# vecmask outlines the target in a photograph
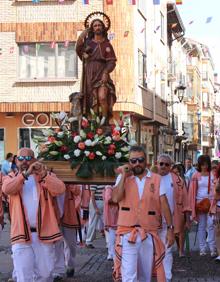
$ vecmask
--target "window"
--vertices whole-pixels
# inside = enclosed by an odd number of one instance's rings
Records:
[[[41,43],[23,44],[19,44],[19,79],[31,79],[70,78],[77,78],[77,56],[75,50],[75,43],[71,42],[65,47],[64,43],[57,43],[53,45],[53,43]]]
[[[146,56],[142,51],[138,50],[138,81],[139,85],[144,86],[142,87],[147,87],[147,78],[146,61]]]
[[[160,12],[161,23],[160,24],[161,36],[161,40],[164,41],[164,15]]]

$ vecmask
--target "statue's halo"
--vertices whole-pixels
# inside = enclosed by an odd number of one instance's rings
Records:
[[[107,32],[109,30],[111,26],[111,22],[109,17],[104,13],[100,11],[96,11],[91,13],[86,17],[84,24],[85,28],[89,28],[92,21],[96,19],[98,19],[102,20],[105,26]]]

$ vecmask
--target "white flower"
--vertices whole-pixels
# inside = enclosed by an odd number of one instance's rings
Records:
[[[60,132],[58,132],[57,135],[60,139],[61,138],[64,136],[64,132],[62,131]]]
[[[58,119],[61,120],[65,119],[67,115],[64,111],[61,111],[59,114]]]
[[[80,130],[80,135],[84,140],[86,137],[86,133],[82,130]]]
[[[76,135],[73,140],[74,140],[75,143],[78,143],[81,139],[82,138],[78,135]]]
[[[84,151],[84,153],[87,157],[90,153],[89,151]]]
[[[122,157],[122,153],[120,152],[116,152],[115,155],[116,159],[120,159]]]
[[[94,111],[91,109],[90,108],[90,112],[92,115],[93,117],[95,115]]]
[[[99,125],[100,123],[100,119],[97,115],[96,120],[96,121]]]
[[[128,131],[126,127],[122,127],[121,130],[122,134],[127,132]]]
[[[105,122],[106,118],[104,117],[102,117],[100,124],[101,125],[103,125]]]
[[[102,156],[102,153],[100,151],[96,151],[96,155],[98,156]]]
[[[92,142],[91,146],[96,146],[94,145],[98,144],[99,140],[97,139],[96,139],[93,141]]]
[[[70,155],[69,154],[65,154],[63,157],[65,158],[63,159],[69,160],[70,159]]]
[[[77,121],[79,119],[76,117],[70,117],[68,120],[70,123],[74,121]]]
[[[74,150],[74,156],[78,157],[80,155],[81,151],[79,149],[75,149],[77,150]]]
[[[85,142],[85,145],[88,146],[92,146],[92,141],[89,139],[88,138]]]
[[[53,136],[54,135],[54,131],[50,129],[42,129],[42,132],[44,136]]]
[[[106,156],[102,156],[102,160],[106,160],[107,157]]]
[[[128,152],[129,151],[129,147],[125,146],[121,148],[121,151],[124,152]]]
[[[104,141],[104,144],[110,144],[112,142],[112,138],[109,136],[107,136]]]
[[[131,141],[130,139],[129,145],[132,146],[136,145],[137,144],[136,140],[132,139]]]

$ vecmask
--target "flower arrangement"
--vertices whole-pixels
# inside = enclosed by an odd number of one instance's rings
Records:
[[[89,178],[95,173],[103,175],[113,176],[115,168],[128,161],[128,153],[130,146],[135,144],[136,142],[129,139],[129,126],[121,113],[119,121],[114,120],[114,124],[110,126],[112,130],[106,134],[104,128],[105,118],[96,115],[92,109],[90,119],[83,117],[81,121],[81,129],[75,131],[70,129],[74,118],[68,118],[67,114],[63,112],[56,114],[52,114],[52,117],[58,125],[58,128],[43,129],[43,137],[37,137],[34,139],[40,149],[39,157],[48,160],[69,160],[72,168],[78,168],[76,174],[78,177]]]

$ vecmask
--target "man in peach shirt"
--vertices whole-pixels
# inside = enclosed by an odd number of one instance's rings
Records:
[[[4,177],[2,189],[5,194],[9,196],[9,204],[11,220],[11,238],[14,268],[16,274],[17,282],[28,282],[32,281],[45,282],[49,282],[53,281],[52,274],[54,266],[54,247],[53,243],[61,239],[62,235],[59,229],[53,204],[53,197],[57,196],[65,191],[65,184],[53,174],[49,173],[46,166],[41,162],[37,161],[34,157],[34,152],[28,148],[23,148],[18,151],[17,156],[16,163],[19,169],[17,174],[11,173]]]

